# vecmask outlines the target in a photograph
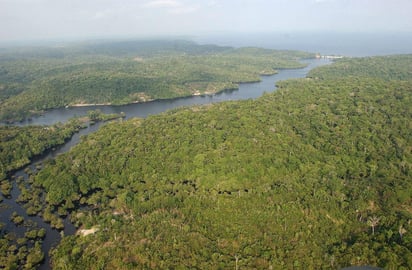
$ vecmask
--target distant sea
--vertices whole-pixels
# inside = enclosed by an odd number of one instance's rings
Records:
[[[300,50],[317,53],[324,55],[340,55],[354,57],[381,55],[404,54],[412,54],[412,31],[410,32],[361,33],[339,33],[327,32],[277,33],[264,33],[242,34],[227,33],[204,35],[193,38],[193,40],[201,44],[213,44],[238,47],[251,46],[255,46],[273,49]]]

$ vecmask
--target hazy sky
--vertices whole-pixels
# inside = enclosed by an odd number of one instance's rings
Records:
[[[124,37],[145,37],[153,35],[186,35],[213,34],[225,32],[285,32],[322,30],[343,31],[412,31],[412,0],[0,0],[0,41],[56,39],[67,38]]]

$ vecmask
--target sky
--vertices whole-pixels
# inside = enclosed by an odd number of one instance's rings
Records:
[[[412,0],[0,0],[0,42],[31,40],[81,39],[123,37],[133,38],[157,36],[200,35],[226,33],[302,32],[309,31],[376,32],[412,32]]]

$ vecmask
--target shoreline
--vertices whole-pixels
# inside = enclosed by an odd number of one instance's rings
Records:
[[[110,106],[113,104],[111,103],[76,103],[78,104],[66,105],[65,108],[76,107],[86,107],[91,106],[89,107],[94,106]],[[56,108],[51,108],[54,109]]]
[[[25,123],[31,124],[32,117],[33,118],[44,115],[49,111],[62,109],[79,108],[85,108],[89,107],[91,111],[92,109],[100,107],[111,107],[111,106],[115,107],[131,105],[136,104],[144,104],[153,102],[166,101],[172,101],[181,99],[185,99],[202,96],[204,97],[217,95],[224,92],[229,91],[235,91],[239,89],[241,84],[249,84],[258,83],[262,81],[264,77],[269,77],[276,76],[285,70],[300,70],[305,68],[310,64],[305,61],[310,60],[314,61],[319,59],[311,58],[300,59],[304,66],[298,68],[294,68],[276,69],[276,73],[272,74],[264,74],[262,73],[258,74],[259,79],[255,80],[249,80],[234,82],[232,82],[232,87],[223,88],[216,91],[206,91],[202,93],[198,92],[194,92],[187,95],[164,98],[149,99],[149,98],[143,100],[133,101],[125,103],[115,103],[111,102],[99,103],[85,103],[67,104],[59,107],[49,108],[25,118],[26,119],[21,119],[8,121],[6,120],[0,121],[0,125],[25,125]]]
[[[244,81],[230,82],[237,87],[227,88],[222,89],[215,91],[206,91],[202,93],[197,91],[189,95],[185,95],[176,97],[166,98],[159,98],[149,99],[138,101],[134,101],[126,103],[114,104],[110,102],[102,103],[79,103],[67,105],[63,108],[87,107],[110,106],[121,106],[134,104],[145,103],[149,103],[154,101],[167,100],[173,100],[181,98],[187,98],[199,96],[211,96],[228,91],[235,90],[239,89],[239,84],[244,84],[257,83],[261,81],[261,78],[255,80],[246,80]],[[261,72],[257,75],[260,77],[268,77],[273,76],[279,74],[279,70],[298,69],[302,69],[308,66],[306,64],[305,66],[294,68],[282,68],[274,70],[270,72]],[[63,107],[57,107],[55,108],[49,108],[52,109],[58,109]],[[306,59],[300,59],[305,61]],[[316,59],[314,58],[308,58],[311,59]]]
[[[160,98],[148,99],[140,101],[134,101],[126,103],[114,104],[110,102],[104,103],[79,103],[67,105],[63,107],[59,107],[47,109],[50,110],[62,108],[85,107],[113,106],[122,106],[134,104],[147,103],[164,100],[173,100],[183,98],[187,98],[199,96],[211,96],[228,91],[234,90],[238,90],[240,84],[250,84],[262,82],[261,78],[257,80],[250,80],[246,81],[230,82],[237,87],[228,88],[224,88],[216,91],[206,91],[202,93],[197,91],[191,94],[176,97],[164,98]],[[273,74],[267,73],[268,74],[261,73],[257,75],[260,77],[269,77],[279,74],[279,70],[276,70]],[[302,69],[307,66],[300,68],[290,68],[293,69]]]

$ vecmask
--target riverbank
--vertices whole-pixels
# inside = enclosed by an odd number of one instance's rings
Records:
[[[303,69],[280,70],[278,74],[271,76],[262,76],[260,82],[256,83],[246,83],[240,84],[237,90],[223,92],[209,96],[194,96],[169,100],[159,100],[146,103],[123,105],[125,106],[111,106],[105,105],[97,107],[101,112],[107,114],[124,112],[124,118],[141,117],[145,117],[178,107],[185,106],[206,104],[237,99],[248,99],[260,96],[266,91],[275,89],[275,85],[277,81],[291,78],[304,77],[310,69],[317,66],[330,63],[325,61],[310,60],[307,67]],[[46,228],[46,238],[43,240],[42,249],[45,256],[44,262],[40,269],[49,269],[48,264],[48,253],[51,247],[55,246],[60,238],[60,231],[51,228],[49,224],[44,222],[43,218],[36,216],[28,216],[26,210],[15,200],[21,196],[17,181],[13,181],[13,186],[11,198],[4,200],[4,204],[10,206],[10,209],[2,213],[7,221],[15,209],[19,215],[23,216],[27,221],[32,220],[37,223],[39,227]],[[38,118],[33,118],[27,125],[39,124],[46,125],[58,122],[66,122],[69,117],[89,114],[91,109],[95,110],[96,107],[82,106],[84,107],[66,108],[48,111],[42,116]],[[43,157],[28,166],[33,173],[42,162],[49,159],[53,159],[58,155],[66,152],[80,141],[80,137],[95,131],[100,127],[99,123],[81,130],[62,146],[58,147]],[[74,234],[77,229],[70,223],[68,217],[61,221],[64,226],[65,235]],[[23,169],[16,172],[16,179],[22,177],[28,182],[30,178]],[[13,226],[11,223],[7,230],[15,230]],[[20,233],[24,235],[25,231],[20,229]],[[63,213],[65,215],[70,213]]]
[[[17,248],[9,250],[14,252],[7,259],[13,261],[19,259],[19,264],[34,267],[44,261],[48,261],[48,253],[51,247],[57,244],[62,234],[71,235],[76,230],[69,220],[69,216],[57,217],[46,213],[41,199],[44,195],[38,190],[31,186],[32,177],[42,168],[44,162],[53,158],[60,153],[68,151],[73,145],[73,139],[77,145],[81,136],[99,128],[99,123],[125,117],[119,114],[104,115],[99,112],[93,111],[86,117],[73,119],[64,124],[56,124],[52,126],[28,126],[24,127],[6,126],[0,127],[0,132],[2,139],[0,146],[1,151],[0,168],[7,168],[0,173],[4,176],[0,180],[1,187],[0,206],[0,215],[2,223],[0,223],[0,241],[8,246]],[[5,163],[5,160],[13,159],[12,153],[22,153],[21,148],[39,149],[24,157],[18,157],[18,162]],[[38,269],[50,269],[44,265]],[[4,259],[0,251],[0,262]],[[24,142],[24,137],[30,140]]]
[[[118,54],[118,46],[124,46],[122,42],[105,44],[106,50],[96,54],[95,48],[87,48],[86,44],[76,45],[75,56],[71,46],[61,49],[62,58],[52,58],[55,48],[42,48],[46,53],[37,56],[37,49],[32,48],[25,53],[26,48],[21,48],[19,52],[11,50],[0,55],[12,60],[1,63],[7,72],[0,74],[0,81],[4,82],[4,90],[11,93],[4,97],[0,109],[0,118],[4,121],[18,121],[41,111],[68,106],[82,107],[127,104],[135,102],[191,96],[198,89],[200,93],[211,92],[209,86],[222,90],[227,89],[221,85],[230,85],[234,82],[247,82],[259,79],[259,74],[273,74],[277,68],[303,68],[298,60],[315,56],[311,53],[292,51],[280,51],[257,48],[231,48],[212,45],[202,46],[188,41],[153,41],[153,46],[145,50],[145,62],[138,62],[132,59],[142,54],[142,41],[128,41],[126,54]]]
[[[319,66],[331,64],[331,61],[326,59],[306,59],[301,62],[307,66],[299,69],[279,69],[277,74],[269,76],[261,76],[259,82],[251,83],[240,83],[237,88],[232,87],[228,87],[221,91],[210,95],[192,95],[183,97],[168,99],[159,99],[148,102],[141,102],[124,105],[113,105],[87,106],[53,109],[45,111],[40,115],[34,116],[29,120],[14,123],[13,125],[21,126],[32,125],[49,125],[60,122],[64,123],[71,118],[83,115],[87,115],[89,111],[97,108],[105,114],[118,113],[124,112],[126,120],[135,117],[144,118],[150,115],[157,114],[167,110],[182,106],[200,105],[225,101],[242,99],[257,98],[266,92],[270,92],[276,89],[275,84],[279,81],[291,78],[300,78],[305,77],[308,71]]]
[[[78,227],[86,230],[98,227],[102,229],[85,237],[65,237],[53,253],[53,266],[67,264],[88,269],[100,263],[110,268],[150,268],[146,262],[155,263],[152,268],[159,268],[200,265],[204,269],[233,267],[236,257],[243,268],[268,268],[281,265],[288,269],[304,266],[319,269],[332,266],[337,269],[351,264],[367,264],[410,269],[409,259],[408,213],[403,210],[410,201],[411,180],[403,162],[411,159],[411,153],[400,150],[410,141],[407,113],[410,107],[410,82],[393,78],[409,78],[409,56],[402,60],[398,57],[371,59],[348,59],[314,71],[319,79],[302,79],[279,82],[279,90],[254,100],[227,102],[213,105],[181,108],[145,119],[134,119],[106,126],[84,140],[74,149],[43,169],[35,178],[35,183],[44,187],[50,197],[47,203],[71,212]],[[60,195],[67,190],[73,190],[82,196]],[[381,68],[393,65],[397,66],[390,74]],[[77,256],[68,258],[66,254],[71,254],[75,246]],[[390,196],[391,200],[381,200],[381,194]],[[60,188],[50,187],[57,180]],[[401,235],[390,233],[399,230]]]
[[[108,106],[113,104],[110,103],[76,103],[78,104],[73,104],[65,106],[65,108],[74,107],[83,107],[100,106]]]

